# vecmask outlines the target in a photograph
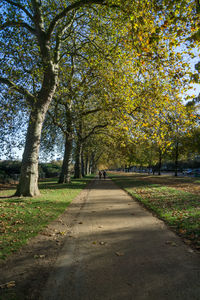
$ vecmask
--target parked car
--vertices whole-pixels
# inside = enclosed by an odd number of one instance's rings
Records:
[[[192,169],[185,169],[185,171],[184,169],[182,173],[185,175],[191,175],[192,171]]]
[[[193,176],[197,177],[200,176],[200,168],[196,168],[198,169],[187,169],[183,171],[183,174],[189,176]]]

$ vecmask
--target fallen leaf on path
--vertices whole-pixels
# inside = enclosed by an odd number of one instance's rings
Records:
[[[98,226],[98,228],[103,228],[103,226]]]
[[[131,213],[131,215],[135,215],[135,213]]]
[[[9,288],[17,286],[16,285],[15,281],[11,281],[0,285],[0,288],[4,289],[2,288]]]
[[[79,224],[83,224],[83,222],[79,222]]]
[[[35,260],[36,259],[41,258],[45,258],[45,255],[34,255]]]
[[[124,256],[124,253],[122,252],[116,252],[114,253],[118,256]]]
[[[171,241],[167,241],[164,243],[168,244],[172,246],[177,246],[177,244],[175,242]]]
[[[190,249],[188,249],[189,254],[190,253],[194,253],[194,250]]]
[[[182,240],[188,245],[189,245],[193,242],[187,239]]]
[[[132,286],[133,286],[133,284],[129,282],[127,282],[127,285]]]
[[[66,231],[60,231],[56,233],[60,235],[65,235],[66,233]]]
[[[101,245],[105,245],[107,243],[103,241],[100,241],[99,244]]]

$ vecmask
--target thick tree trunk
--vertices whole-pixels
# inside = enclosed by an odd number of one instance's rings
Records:
[[[69,166],[71,157],[72,149],[72,138],[73,134],[72,121],[71,105],[70,104],[65,106],[66,112],[67,127],[67,131],[65,133],[65,149],[62,167],[61,172],[58,183],[69,183],[70,181]]]
[[[32,104],[32,107],[29,120],[29,124],[26,137],[25,147],[22,160],[21,170],[19,184],[17,188],[16,195],[19,196],[29,196],[33,197],[39,195],[38,182],[38,160],[40,143],[41,133],[43,122],[50,103],[54,94],[56,88],[58,76],[56,66],[50,62],[46,67],[43,80],[42,87],[38,95],[38,96]]]
[[[89,161],[88,154],[86,154],[85,163],[84,162],[85,170],[85,175],[88,175],[89,173]]]
[[[81,144],[80,140],[78,140],[77,143],[75,151],[75,159],[74,174],[74,178],[82,178],[81,167],[81,158],[82,146],[82,142]]]
[[[175,176],[179,175],[178,174],[178,165],[179,151],[179,146],[178,142],[176,142],[175,153]]]
[[[85,172],[84,161],[83,152],[82,150],[81,157],[81,171],[82,177],[85,177]]]
[[[159,157],[158,170],[158,175],[161,175],[161,171],[162,161],[162,153],[163,152],[159,151]]]
[[[69,182],[70,175],[69,172],[69,167],[70,161],[72,150],[72,138],[67,135],[66,134],[65,149],[63,161],[62,168],[61,167],[61,172],[60,174],[58,183],[64,183]]]
[[[28,129],[27,131],[25,147],[23,155],[19,184],[17,188],[16,195],[19,196],[31,196],[31,197],[39,195],[38,182],[38,161],[40,142],[42,126],[45,116],[47,110],[47,106],[44,108],[37,108],[32,110],[30,116]]]

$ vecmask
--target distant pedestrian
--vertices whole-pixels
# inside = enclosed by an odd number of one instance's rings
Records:
[[[103,174],[104,180],[106,177],[106,171],[104,169]]]
[[[102,171],[101,173],[100,169],[98,175],[99,173],[99,179],[101,179],[102,175]]]

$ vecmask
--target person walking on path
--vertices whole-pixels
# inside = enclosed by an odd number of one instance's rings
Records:
[[[100,169],[98,175],[99,173],[99,179],[101,179],[102,175],[102,171],[101,173]]]
[[[106,171],[104,169],[103,174],[104,180],[106,177]]]

